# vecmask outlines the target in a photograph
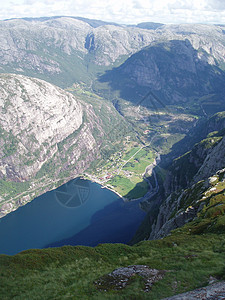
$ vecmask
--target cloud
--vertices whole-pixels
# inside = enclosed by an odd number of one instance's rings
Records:
[[[225,2],[222,0],[207,0],[206,3],[209,10],[216,10],[221,11],[225,10]]]
[[[225,2],[220,0],[108,0],[97,0],[93,1],[89,0],[12,0],[9,2],[4,1],[4,2],[1,6],[0,19],[13,18],[51,16],[59,15],[78,16],[116,22],[123,24],[136,24],[142,22],[180,23],[225,23]]]

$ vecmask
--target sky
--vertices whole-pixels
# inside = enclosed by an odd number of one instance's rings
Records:
[[[225,0],[0,0],[1,9],[0,12],[0,20],[12,18],[32,17],[55,16],[76,16],[118,23],[121,24],[137,24],[143,22],[156,22],[168,24],[174,23],[204,23],[225,24]]]

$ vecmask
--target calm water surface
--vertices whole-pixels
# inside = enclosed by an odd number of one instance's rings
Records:
[[[139,202],[126,203],[113,192],[87,180],[75,179],[53,191],[45,193],[24,206],[0,219],[0,253],[8,254],[12,255],[24,250],[32,248],[42,248],[50,246],[77,245],[95,246],[99,243],[111,242],[127,243],[131,239],[145,215],[145,213],[139,209]]]

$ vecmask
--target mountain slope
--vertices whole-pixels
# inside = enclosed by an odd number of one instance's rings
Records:
[[[75,82],[83,81],[89,85],[96,80],[98,75],[103,73],[107,69],[109,70],[125,61],[126,59],[147,46],[174,40],[183,41],[188,40],[195,51],[197,51],[197,58],[207,64],[223,68],[225,61],[224,31],[222,26],[206,25],[165,25],[161,26],[156,29],[144,29],[139,27],[151,28],[151,24],[144,24],[130,27],[79,18],[65,17],[51,17],[53,18],[15,19],[0,22],[1,33],[0,34],[0,72],[18,73],[41,78],[56,84],[62,87],[67,87],[71,85]],[[137,84],[143,87],[149,80],[149,76],[142,76],[137,78],[137,70],[140,74],[140,63],[135,73],[133,72],[134,81],[138,80]],[[149,65],[144,62],[145,67]]]
[[[153,33],[151,31],[137,28],[129,28],[112,25],[107,25],[103,24],[94,28],[85,21],[67,17],[60,17],[58,18],[49,18],[43,20],[35,19],[31,21],[27,21],[19,19],[9,20],[0,22],[1,33],[0,36],[0,53],[1,61],[0,66],[2,72],[6,72],[21,73],[25,75],[30,75],[44,79],[57,84],[62,87],[67,87],[71,85],[76,81],[82,81],[90,84],[93,76],[100,71],[104,71],[105,66],[112,64],[123,56],[127,56],[136,51],[149,44],[152,40]]]
[[[78,98],[59,88],[41,80],[13,74],[0,74],[0,154],[1,158],[0,165],[1,209],[1,216],[32,199],[37,195],[81,174],[92,164],[107,158],[115,149],[119,149],[119,143],[131,128],[117,112],[111,103],[103,101],[92,95]]]
[[[211,228],[213,228],[224,231],[224,210],[223,210],[225,198],[224,194],[225,182],[224,174],[225,160],[225,144],[224,127],[221,129],[220,125],[224,122],[224,113],[220,113],[209,119],[207,128],[210,128],[214,122],[217,124],[217,128],[222,130],[209,133],[207,138],[196,144],[189,152],[174,160],[170,167],[168,168],[166,177],[164,183],[164,194],[165,200],[160,207],[158,216],[151,228],[150,239],[156,239],[168,235],[171,230],[181,226],[193,220],[201,223],[201,216],[203,216],[203,223],[211,224]],[[206,216],[204,212],[213,210],[213,214]]]
[[[224,90],[225,74],[213,56],[201,48],[195,49],[190,40],[173,40],[166,42],[156,42],[135,54],[128,59],[120,66],[108,72],[100,77],[100,81],[109,85],[113,91],[120,91],[120,97],[135,103],[143,103],[143,99],[146,98],[146,102],[150,101],[150,93],[154,93],[159,100],[157,105],[172,105],[184,108],[186,112],[205,114],[219,111],[224,108]]]

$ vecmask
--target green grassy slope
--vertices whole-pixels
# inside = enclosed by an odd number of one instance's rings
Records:
[[[119,244],[104,244],[93,248],[78,246],[74,247],[68,246],[60,248],[52,248],[41,250],[31,250],[25,251],[12,257],[4,255],[0,255],[0,274],[1,284],[0,289],[1,299],[129,299],[158,299],[202,286],[206,285],[210,276],[214,276],[219,279],[225,277],[225,234],[216,234],[194,235],[187,229],[180,232],[176,231],[170,236],[162,240],[154,241],[144,241],[134,246],[130,246]],[[106,292],[98,290],[94,283],[101,276],[108,273],[121,266],[128,266],[135,264],[143,264],[158,269],[168,271],[163,279],[154,285],[149,293],[143,292],[143,284],[137,276],[128,287],[119,291],[111,290]]]

